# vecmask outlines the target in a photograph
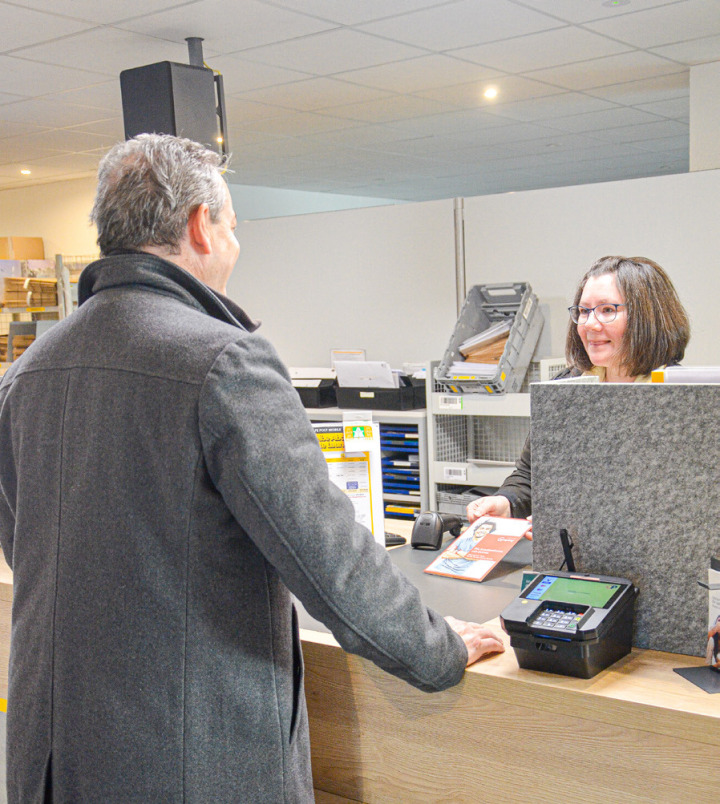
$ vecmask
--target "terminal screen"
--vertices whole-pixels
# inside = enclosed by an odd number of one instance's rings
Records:
[[[539,583],[526,594],[526,598],[534,600],[548,600],[559,603],[573,603],[591,606],[595,608],[604,608],[617,593],[620,588],[620,584],[572,578],[545,575],[540,579]]]

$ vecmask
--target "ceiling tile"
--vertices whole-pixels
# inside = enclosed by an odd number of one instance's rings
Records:
[[[408,93],[447,86],[493,79],[502,75],[499,71],[440,54],[434,54],[343,73],[338,76],[344,80],[363,85],[400,93]]]
[[[96,172],[100,158],[98,155],[83,153],[75,153],[67,155],[48,157],[36,160],[33,164],[33,172],[37,169],[48,169],[57,170],[64,173],[73,172]]]
[[[25,142],[30,149],[36,146],[58,151],[72,152],[81,151],[97,148],[109,148],[114,144],[115,139],[106,135],[96,134],[71,128],[46,130],[26,135]]]
[[[688,64],[720,59],[720,31],[706,20],[709,5],[696,0],[635,0],[612,8],[599,0],[271,0],[246,0],[233,6],[228,0],[104,0],[0,0],[0,14],[14,32],[15,57],[0,56],[3,81],[0,103],[0,187],[21,186],[94,173],[96,162],[123,133],[119,70],[167,59],[187,63],[186,35],[205,36],[206,62],[224,75],[231,147],[238,170],[229,180],[281,187],[306,187],[328,192],[361,189],[368,195],[422,199],[535,186],[549,186],[688,170]],[[633,47],[623,36],[663,42],[650,52]],[[31,179],[18,179],[20,160],[41,165]],[[501,93],[494,102],[478,95],[491,82]],[[680,21],[662,25],[639,26],[641,20]]]
[[[264,103],[299,111],[310,111],[348,105],[353,105],[388,97],[389,93],[374,88],[364,87],[329,78],[315,78],[249,92],[236,94],[235,97],[251,100],[256,97]]]
[[[549,84],[517,76],[505,76],[485,82],[473,83],[447,87],[416,93],[417,95],[438,100],[458,106],[472,107],[481,107],[489,111],[499,108],[501,104],[532,98],[538,98],[563,93],[562,89]],[[497,89],[498,93],[496,100],[489,100],[483,97],[483,92],[490,87]]]
[[[670,153],[677,154],[681,152],[683,156],[688,156],[689,149],[688,148],[689,140],[687,131],[684,135],[679,135],[654,139],[634,140],[634,146],[640,149],[647,149],[657,153]]]
[[[58,103],[65,103],[80,106],[85,106],[118,113],[122,108],[119,76],[112,79],[96,83],[76,89],[69,90],[58,93],[55,99]]]
[[[443,137],[450,135],[457,135],[460,131],[469,136],[473,136],[474,132],[498,126],[507,126],[508,122],[478,109],[468,109],[444,114],[398,121],[388,124],[397,139],[431,135]]]
[[[401,45],[367,34],[345,29],[337,29],[332,31],[291,40],[278,44],[251,49],[244,52],[244,56],[249,59],[289,69],[294,69],[320,75],[334,74],[418,56],[424,54],[419,49]]]
[[[318,133],[314,135],[307,142],[303,137],[298,140],[306,143],[306,147],[311,145],[321,152],[327,153],[329,151],[349,147],[361,148],[366,147],[380,147],[385,143],[395,141],[403,137],[403,132],[398,130],[398,125],[373,124],[375,125],[359,125],[352,128]],[[420,136],[432,136],[424,134]],[[402,121],[399,125],[403,125]]]
[[[610,102],[581,93],[573,92],[565,92],[541,98],[534,98],[515,102],[498,104],[487,111],[491,114],[506,118],[531,122],[536,121],[549,120],[553,118],[598,111],[609,108],[615,105]]]
[[[685,0],[632,0],[632,4],[628,3],[615,6],[606,5],[602,0],[521,0],[523,5],[545,12],[565,21],[573,23],[584,23],[592,20],[612,18],[619,19],[634,11],[650,9],[672,4],[685,2]]]
[[[32,124],[10,122],[5,120],[0,120],[0,139],[10,137],[18,137],[23,136],[40,131],[41,128]],[[0,143],[0,153],[2,148]]]
[[[24,95],[0,92],[0,106],[17,102],[26,99]]]
[[[720,36],[709,36],[685,42],[654,48],[653,52],[666,58],[688,65],[700,64],[720,60]]]
[[[352,25],[401,14],[439,4],[439,0],[389,0],[362,0],[362,2],[347,2],[347,0],[274,0],[276,5],[344,25]]]
[[[83,64],[102,74],[118,76],[122,70],[166,60],[172,61],[187,62],[187,47],[115,28],[108,27],[67,37],[61,40],[15,51],[16,56],[53,65],[60,65],[67,68],[78,64],[77,53],[83,53]]]
[[[200,0],[186,0],[182,2],[175,0],[104,0],[100,2],[96,0],[52,0],[51,5],[53,13],[77,19],[89,21],[100,24],[107,24],[165,9],[181,6],[190,5]],[[13,4],[43,11],[47,11],[49,7],[49,0],[13,0]]]
[[[597,32],[637,47],[647,49],[681,41],[720,34],[720,12],[717,2],[705,0],[685,0],[685,2],[666,5],[657,8],[629,13],[619,17],[588,23],[586,27]]]
[[[124,139],[124,123],[122,117],[115,117],[98,120],[74,127],[70,130],[75,130],[101,136],[105,141],[109,138],[114,141],[119,141]]]
[[[62,103],[55,100],[59,95],[51,98],[41,98],[26,100],[10,104],[0,109],[0,116],[5,120],[20,123],[29,123],[48,128],[58,128],[87,123],[106,117],[106,112],[90,107],[85,107]]]
[[[593,135],[599,139],[613,141],[633,142],[637,143],[662,138],[689,135],[689,127],[679,121],[663,119],[656,122],[633,126],[596,130]]]
[[[226,95],[264,88],[306,79],[309,77],[308,73],[277,67],[248,60],[236,55],[206,57],[206,64],[223,75]]]
[[[656,122],[657,118],[653,115],[628,107],[616,107],[607,110],[585,114],[553,119],[548,125],[564,131],[585,132],[630,126],[634,126]]]
[[[457,0],[455,2],[360,26],[360,30],[391,39],[435,51],[450,50],[486,42],[490,42],[557,27],[562,23],[544,14],[516,5],[508,0]]]
[[[3,83],[3,90],[18,96],[36,97],[69,89],[74,89],[97,82],[97,75],[88,71],[66,67],[59,67],[48,64],[31,63],[15,56],[0,56],[0,73]]]
[[[558,67],[530,72],[526,76],[573,90],[583,90],[673,73],[683,72],[681,66],[656,56],[640,51],[627,53],[580,62]]]
[[[249,130],[276,135],[289,136],[294,136],[316,132],[341,129],[355,125],[352,121],[311,113],[295,113],[264,120],[257,120],[246,126]]]
[[[33,142],[28,142],[28,135],[24,135],[18,136],[14,136],[6,138],[0,141],[0,164],[5,164],[26,161],[30,161],[39,158],[56,155],[56,151],[46,146]]]
[[[620,104],[627,105],[634,105],[681,97],[687,97],[689,92],[689,70],[674,74],[636,81],[625,82],[604,87],[587,90],[587,94]]]
[[[629,46],[621,44],[610,39],[578,28],[568,26],[553,30],[530,34],[519,38],[469,47],[451,51],[453,55],[506,72],[519,73],[615,54],[629,50]]]
[[[231,133],[233,128],[233,123],[238,122],[243,125],[251,121],[270,119],[280,117],[287,115],[287,110],[278,107],[234,97],[230,97],[226,99],[226,107],[228,118],[230,122],[229,129]]]
[[[12,32],[12,36],[4,37],[0,48],[0,52],[8,52],[27,45],[31,45],[43,41],[51,40],[84,30],[90,27],[89,23],[33,9],[25,8],[2,2],[0,6],[0,13],[3,29],[7,32]],[[48,10],[48,6],[45,2],[43,10]]]
[[[656,115],[681,120],[687,122],[689,118],[689,97],[685,97],[658,101],[646,104],[637,105],[635,108]]]
[[[254,0],[243,0],[237,7],[228,7],[227,0],[203,0],[193,4],[157,14],[147,16],[118,26],[140,33],[153,36],[180,44],[186,49],[185,37],[195,36],[204,38],[203,48],[218,54],[233,52],[304,36],[337,27],[333,23]]]
[[[320,113],[332,115],[344,119],[380,123],[443,113],[452,107],[430,99],[405,95],[397,96],[355,104],[350,104],[327,109]]]

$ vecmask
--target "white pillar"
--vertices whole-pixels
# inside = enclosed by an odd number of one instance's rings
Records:
[[[690,111],[689,115],[690,131],[689,166],[690,171],[720,168],[720,62],[711,62],[690,67]]]

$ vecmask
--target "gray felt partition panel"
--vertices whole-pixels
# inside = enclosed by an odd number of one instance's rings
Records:
[[[552,382],[531,385],[532,425],[533,565],[536,570],[558,569],[564,560],[558,531],[567,528],[575,544],[574,554],[578,570],[630,578],[640,590],[636,606],[634,646],[693,655],[704,655],[707,636],[707,592],[697,581],[706,580],[710,557],[720,551],[720,385],[610,384],[584,385]]]

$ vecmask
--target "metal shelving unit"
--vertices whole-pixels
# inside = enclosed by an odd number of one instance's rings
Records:
[[[383,425],[410,425],[417,428],[418,454],[418,463],[420,486],[420,496],[400,494],[383,493],[383,500],[387,503],[395,503],[407,507],[416,508],[418,513],[422,510],[429,510],[429,485],[428,462],[427,423],[428,418],[427,411],[422,408],[404,411],[378,410],[370,411],[373,421]],[[343,417],[348,411],[343,409],[335,408],[305,408],[311,422],[336,421],[342,421]],[[391,517],[392,513],[385,515]]]
[[[529,382],[551,377],[564,366],[564,360],[548,360],[533,363],[520,393],[504,394],[452,394],[433,379],[428,382],[428,423],[429,510],[438,510],[438,491],[449,493],[452,488],[468,489],[477,486],[496,490],[512,470],[525,442],[530,429],[530,403]],[[428,364],[428,378],[434,378],[437,362]]]

